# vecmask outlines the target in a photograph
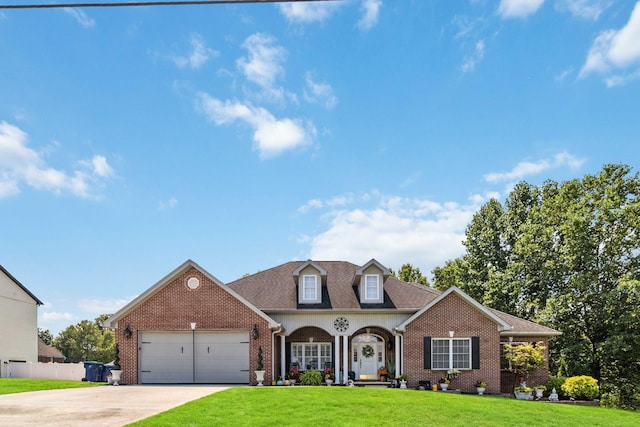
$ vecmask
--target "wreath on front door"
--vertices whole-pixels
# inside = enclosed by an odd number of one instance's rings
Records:
[[[364,345],[362,349],[362,354],[365,358],[369,358],[374,356],[375,352],[371,345]]]

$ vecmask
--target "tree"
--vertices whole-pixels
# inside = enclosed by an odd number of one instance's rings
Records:
[[[70,362],[95,361],[106,363],[113,360],[115,340],[114,335],[112,331],[102,329],[102,321],[106,318],[103,314],[94,321],[83,320],[77,324],[69,326],[58,335],[54,340],[54,345],[66,356],[66,360]]]
[[[48,329],[44,329],[38,328],[38,335],[40,339],[42,339],[43,342],[48,345],[52,345],[54,339],[52,334]]]
[[[545,359],[544,351],[546,347],[542,345],[542,341],[537,343],[530,343],[513,345],[509,344],[505,344],[505,357],[509,362],[511,371],[514,373],[516,378],[520,377],[525,380],[533,373],[539,369],[544,367]]]
[[[397,274],[391,269],[391,274],[395,277],[405,282],[423,284],[421,285],[429,286],[428,280],[421,272],[419,268],[413,266],[409,263],[403,264]]]

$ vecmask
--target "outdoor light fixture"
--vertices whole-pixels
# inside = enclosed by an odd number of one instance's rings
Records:
[[[259,331],[256,324],[254,324],[254,326],[251,331],[253,339],[256,340],[259,338]]]
[[[191,322],[190,325],[192,330],[195,330],[196,328],[196,322]]]
[[[449,331],[449,335],[450,337],[454,337],[454,331]]]
[[[130,327],[130,325],[126,325],[126,326],[123,331],[124,335],[126,339],[130,339],[132,335],[132,331]]]

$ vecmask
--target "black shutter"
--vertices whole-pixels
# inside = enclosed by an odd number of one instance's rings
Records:
[[[285,344],[285,369],[288,370],[290,369],[291,363],[291,343],[289,342]],[[287,374],[288,374],[288,372],[284,373]]]
[[[424,337],[424,369],[431,369],[431,337]]]
[[[480,337],[472,337],[471,340],[472,348],[471,355],[472,365],[472,369],[480,369]]]

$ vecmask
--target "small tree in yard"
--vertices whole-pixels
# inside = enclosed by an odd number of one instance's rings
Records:
[[[505,344],[506,357],[510,364],[510,369],[515,375],[516,381],[519,377],[525,379],[534,372],[544,366],[545,360],[545,352],[546,347],[542,345],[542,341],[537,343],[532,343],[513,345],[509,344]]]

